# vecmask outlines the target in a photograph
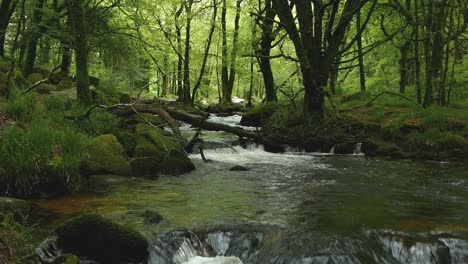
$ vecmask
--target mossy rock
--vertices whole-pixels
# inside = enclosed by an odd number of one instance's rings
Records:
[[[44,79],[44,76],[42,74],[38,73],[33,73],[29,75],[26,79],[28,83],[33,84],[39,81]]]
[[[161,160],[157,157],[137,157],[139,158],[135,158],[131,159],[130,164],[132,171],[133,176],[138,177],[146,177],[150,178],[155,177],[158,175],[159,171],[159,164]]]
[[[7,197],[0,197],[0,213],[5,215],[11,213],[15,214],[14,215],[18,214],[22,216],[27,216],[31,209],[31,207],[30,203],[24,200]]]
[[[120,175],[131,175],[131,171],[129,163],[126,158],[124,149],[115,136],[110,134],[99,136],[90,140],[87,149],[88,157],[84,160],[85,164],[82,167],[87,175],[109,173]]]
[[[55,231],[58,236],[58,246],[65,252],[81,256],[85,256],[102,263],[133,263],[146,262],[148,258],[148,242],[142,235],[135,231],[94,214],[77,217],[57,227]]]
[[[43,83],[36,87],[34,91],[35,91],[40,94],[51,94],[52,92],[57,90],[57,87],[55,85],[47,83]]]
[[[116,134],[116,137],[117,139],[123,147],[125,151],[128,156],[133,156],[134,151],[136,146],[136,138],[134,134],[127,132],[120,132]]]
[[[163,130],[157,129],[151,126],[144,124],[138,124],[136,128],[137,144],[135,148],[134,156],[137,157],[159,157],[159,160],[162,160],[166,154],[173,150],[183,149],[183,147],[171,133]]]
[[[51,263],[54,264],[78,264],[80,263],[79,259],[76,255],[70,254],[65,254],[53,259],[55,260]]]
[[[119,98],[119,102],[125,104],[127,104],[132,102],[132,100],[129,94],[121,93],[123,94],[120,94]]]
[[[69,79],[63,79],[65,80],[61,80],[57,85],[57,90],[60,91],[71,89],[75,87],[76,86],[75,82]]]
[[[160,117],[156,115],[145,113],[141,113],[143,114],[137,115],[135,114],[125,118],[125,122],[128,126],[133,128],[133,130],[136,130],[136,125],[141,124],[149,125],[148,124],[148,120],[152,125],[163,128],[162,127],[162,126],[167,123]]]
[[[161,172],[169,174],[177,174],[186,173],[191,171],[195,169],[195,167],[193,163],[184,151],[180,150],[172,150],[164,157],[163,161],[159,164],[159,168]]]
[[[369,156],[384,156],[399,157],[403,156],[400,149],[394,144],[391,142],[385,141],[381,139],[377,138],[370,138],[363,143],[362,148],[362,152]]]

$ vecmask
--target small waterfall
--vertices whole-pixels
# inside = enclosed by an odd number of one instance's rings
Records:
[[[362,146],[362,143],[357,143],[354,150],[353,155],[359,155],[363,154],[361,150]]]
[[[156,239],[152,244],[149,261],[148,264],[183,264],[198,256],[208,256],[207,251],[203,243],[196,234],[189,230],[179,230],[171,232],[165,233],[158,235]]]
[[[335,154],[335,146],[334,144],[329,152],[329,154],[333,154],[331,155]]]

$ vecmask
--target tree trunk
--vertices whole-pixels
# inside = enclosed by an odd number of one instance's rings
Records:
[[[45,27],[40,25],[42,21],[42,10],[46,0],[35,0],[35,4],[32,21],[32,28],[31,32],[29,32],[28,36],[26,56],[23,66],[23,76],[28,77],[33,71],[36,58],[37,49],[37,45],[42,33],[45,31]]]
[[[399,63],[400,71],[400,80],[399,85],[400,89],[400,93],[404,94],[406,89],[406,85],[408,84],[408,73],[409,67],[408,63],[409,59],[408,59],[410,47],[410,43],[409,41],[405,43],[404,43],[402,47],[399,49],[400,53],[400,59]]]
[[[2,0],[1,4],[0,5],[0,56],[4,56],[5,54],[5,48],[6,34],[9,23],[17,4],[18,0]]]
[[[223,0],[222,3],[221,27],[222,29],[222,52],[221,73],[221,87],[220,92],[221,90],[221,95],[220,102],[223,101],[226,96],[229,84],[228,67],[228,60],[227,39],[226,14],[227,12],[226,0]]]
[[[179,100],[187,104],[191,104],[191,96],[190,73],[190,48],[191,50],[190,42],[191,32],[192,10],[192,6],[193,0],[187,0],[185,3],[186,16],[185,43],[184,61],[183,76],[183,91],[182,98],[179,98]]]
[[[75,50],[76,72],[77,98],[80,103],[86,105],[92,103],[92,99],[89,87],[88,60],[88,38],[86,28],[86,21],[84,9],[83,9],[81,0],[68,0],[68,6],[70,18],[72,23],[73,31],[75,35],[75,41],[74,46]]]
[[[214,0],[213,3],[213,12],[212,23],[210,28],[206,46],[205,47],[202,64],[199,75],[198,79],[193,89],[192,100],[192,106],[194,103],[197,91],[201,84],[203,79],[210,49],[213,36],[215,29],[216,22],[217,16],[217,4],[216,0]]]
[[[356,15],[356,22],[357,32],[358,32],[356,37],[357,39],[358,55],[360,83],[360,90],[362,91],[366,91],[365,68],[364,70],[364,66],[363,50],[362,39],[362,33],[360,32],[361,26],[361,18],[360,11],[358,11]]]
[[[270,61],[270,57],[272,45],[272,41],[274,40],[273,29],[273,25],[276,14],[272,6],[271,0],[266,0],[265,7],[265,15],[262,21],[262,36],[260,45],[260,49],[258,51],[259,63],[263,78],[265,87],[266,97],[266,102],[273,102],[277,101],[277,98],[275,89],[274,78]]]
[[[166,97],[168,95],[170,83],[170,72],[168,59],[168,55],[166,54],[164,54],[163,61],[163,68],[164,70],[162,78],[162,91],[161,95],[162,97]]]
[[[418,1],[420,0],[414,0],[414,7],[415,11],[414,18],[415,16],[414,32],[415,36],[414,45],[415,67],[416,83],[417,101],[420,105],[422,103],[421,86],[421,78],[420,73],[421,69],[420,65],[419,48],[419,12]]]

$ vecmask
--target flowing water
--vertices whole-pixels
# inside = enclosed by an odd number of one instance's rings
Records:
[[[245,149],[238,146],[226,147],[236,138],[219,132],[205,132],[204,141],[219,142],[219,147],[204,150],[210,162],[203,162],[198,154],[191,155],[197,170],[179,177],[165,176],[152,180],[105,177],[108,183],[104,194],[91,194],[39,202],[40,206],[59,215],[63,219],[85,211],[98,212],[123,224],[131,226],[147,235],[152,242],[150,264],[180,263],[200,264],[229,263],[282,263],[286,264],[327,263],[468,263],[468,166],[430,162],[396,161],[381,159],[367,159],[360,153],[358,144],[354,155],[339,155],[293,152],[274,154],[263,151],[261,146],[250,146]],[[148,210],[157,212],[165,218],[160,224],[148,224],[141,213]],[[229,171],[235,165],[243,165],[249,171]],[[218,122],[225,120],[233,126],[238,122],[231,119],[214,118]],[[188,127],[184,127],[184,134],[194,133]]]

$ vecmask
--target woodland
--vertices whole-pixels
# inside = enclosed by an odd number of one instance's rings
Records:
[[[103,185],[110,185],[104,195],[132,193],[134,189],[110,191],[114,175],[125,187],[142,180],[158,186],[158,181],[178,182],[182,176],[201,179],[198,171],[219,162],[230,162],[215,149],[236,150],[241,155],[252,146],[261,147],[261,152],[247,155],[284,157],[284,167],[289,164],[284,155],[331,155],[331,159],[351,156],[366,157],[357,162],[411,164],[429,172],[427,161],[456,167],[456,175],[465,174],[468,149],[468,20],[468,0],[184,0],[0,0],[0,221],[0,263],[82,263],[82,256],[104,263],[212,263],[208,262],[164,262],[147,251],[148,241],[141,228],[112,217],[111,211],[98,212],[89,205]],[[34,249],[51,231],[58,235],[58,245],[70,254],[57,255],[52,260]],[[243,257],[233,254],[215,263],[293,263]],[[263,165],[241,164],[241,158],[228,171],[245,171],[245,176]],[[91,236],[80,239],[83,229],[99,230],[112,244]],[[452,253],[452,263],[464,263],[468,256],[458,258]],[[259,216],[255,221],[276,224]],[[160,215],[151,211],[150,219],[159,219]],[[173,207],[200,209],[171,203]],[[400,263],[421,263],[402,260],[392,256]],[[230,257],[238,257],[240,262],[228,262]],[[461,202],[468,202],[468,196],[461,194]],[[235,124],[229,123],[230,118],[238,118]],[[436,227],[420,224],[431,231]],[[457,226],[468,224],[464,219]]]

